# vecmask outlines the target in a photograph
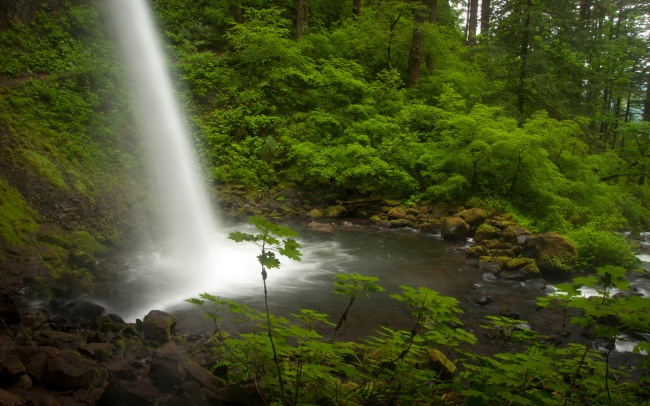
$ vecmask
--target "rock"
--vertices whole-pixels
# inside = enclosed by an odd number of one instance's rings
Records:
[[[323,217],[323,215],[321,211],[317,209],[313,209],[306,215],[309,217],[313,219],[315,219]]]
[[[509,271],[515,271],[520,269],[529,264],[534,264],[534,259],[528,258],[513,258],[509,260],[504,264],[504,270]]]
[[[504,229],[501,234],[501,238],[505,241],[513,242],[517,241],[518,237],[533,235],[530,231],[522,227],[517,226],[513,225],[510,225]]]
[[[27,373],[26,369],[17,356],[13,354],[9,354],[0,364],[0,385],[7,384],[11,384],[17,380],[23,375]]]
[[[152,310],[145,316],[142,324],[145,340],[152,341],[161,344],[169,342],[171,340],[171,336],[175,334],[176,319],[171,314],[156,310]]]
[[[385,206],[393,207],[398,206],[402,203],[401,202],[400,200],[390,199],[385,198],[381,200]]]
[[[508,306],[501,306],[500,309],[500,316],[505,317],[516,320],[520,320],[520,317],[519,313],[512,309]]]
[[[75,352],[68,350],[61,350],[60,352],[48,358],[45,373],[45,384],[48,386],[61,389],[67,389],[92,388],[101,386],[107,378],[107,371],[98,365]]]
[[[424,367],[438,373],[439,378],[444,381],[450,381],[454,377],[456,369],[455,365],[440,351],[436,349],[430,349],[426,352],[425,361],[421,365],[421,367]]]
[[[184,365],[185,371],[185,381],[196,381],[203,387],[205,387],[211,390],[217,390],[221,386],[218,379],[207,370],[196,364],[190,363]]]
[[[391,222],[387,220],[384,220],[377,223],[376,226],[382,228],[386,228],[388,229],[392,227],[392,226]]]
[[[73,350],[83,343],[83,339],[78,335],[59,331],[47,330],[45,331],[38,331],[34,332],[34,338],[39,346],[48,346],[60,349],[68,349]]]
[[[49,322],[49,317],[48,313],[43,309],[37,308],[33,308],[25,312],[23,321],[23,325],[24,325],[32,329],[41,329],[48,326]]]
[[[32,403],[33,406],[61,406],[61,402],[60,404],[54,397],[50,396],[43,396],[34,400]]]
[[[80,249],[73,249],[68,252],[68,261],[73,269],[80,269],[84,268],[94,273],[97,269],[97,262],[94,257],[88,253]]]
[[[61,314],[63,317],[67,317],[75,319],[83,319],[92,320],[102,315],[105,309],[104,307],[91,301],[84,299],[73,301],[65,305],[61,310]]]
[[[449,241],[462,241],[466,239],[469,235],[470,227],[462,218],[458,217],[448,217],[444,219],[441,235],[443,239]]]
[[[419,227],[421,231],[429,233],[435,233],[440,232],[442,227],[442,223],[440,220],[436,219],[431,219],[421,223]]]
[[[547,286],[546,285],[545,280],[542,278],[535,278],[537,279],[532,279],[528,280],[525,282],[525,286],[532,289],[543,291],[545,291]]]
[[[4,320],[5,324],[10,325],[14,325],[19,324],[22,320],[22,315],[18,306],[12,297],[7,294],[0,294],[0,319]]]
[[[26,401],[20,397],[4,390],[0,389],[0,405],[5,406],[24,406],[26,403]]]
[[[336,218],[341,217],[347,213],[347,209],[343,206],[339,205],[333,205],[335,206],[330,206],[325,209],[325,216],[329,217],[333,217]]]
[[[476,231],[474,238],[475,242],[480,243],[488,240],[499,239],[501,235],[501,231],[497,228],[484,223],[484,224],[480,225]]]
[[[179,385],[184,381],[185,375],[185,369],[182,364],[181,355],[176,344],[171,342],[165,344],[155,351],[152,358],[151,367],[149,375],[162,392],[172,393],[175,386]]]
[[[485,246],[481,245],[476,245],[471,247],[470,247],[467,252],[468,255],[476,258],[489,255],[489,251]]]
[[[396,228],[402,228],[409,227],[413,228],[414,226],[414,222],[408,219],[402,218],[398,219],[390,220],[391,227]]]
[[[406,209],[406,215],[409,216],[414,216],[416,217],[420,215],[420,214],[419,210],[411,207]]]
[[[106,369],[108,373],[111,378],[122,379],[126,380],[126,379],[130,378],[135,375],[132,374],[131,367],[126,359],[122,358],[115,358],[106,365]]]
[[[15,352],[18,357],[26,368],[27,372],[35,385],[42,385],[45,380],[45,374],[47,362],[49,357],[58,354],[60,350],[56,348],[47,346],[23,346],[16,348]]]
[[[15,346],[14,341],[9,336],[5,335],[0,335],[0,362],[1,362],[14,350]]]
[[[113,345],[110,343],[89,343],[91,344],[82,345],[78,347],[78,351],[83,355],[89,358],[96,359],[94,360],[102,361],[110,357],[112,350]]]
[[[406,211],[403,208],[399,207],[393,207],[388,211],[388,215],[389,217],[400,218],[406,217],[407,215]]]
[[[315,231],[331,233],[335,231],[335,227],[330,223],[324,223],[313,221],[309,223],[308,222],[307,227],[310,229]]]
[[[484,209],[478,208],[469,209],[459,212],[458,214],[464,221],[470,225],[470,227],[475,227],[480,225],[488,217]]]
[[[473,302],[482,306],[488,305],[492,302],[492,298],[489,296],[485,294],[479,294],[472,296],[471,299]]]
[[[576,248],[570,240],[556,233],[548,232],[539,235],[527,237],[523,245],[523,249],[522,254],[527,257],[534,258],[540,271],[545,272],[568,272],[573,270],[578,256]]]
[[[156,405],[160,390],[155,386],[151,380],[147,379],[143,379],[135,382],[129,382],[122,380],[112,380],[107,386],[98,402],[98,406],[152,406]]]

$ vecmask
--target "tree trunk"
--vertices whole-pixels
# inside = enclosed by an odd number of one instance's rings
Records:
[[[437,0],[428,0],[429,11],[428,22],[432,24],[437,24],[438,18],[438,9]],[[434,68],[434,60],[432,52],[427,51],[425,55],[425,63],[427,70],[432,71]]]
[[[650,71],[648,74],[648,78],[646,84],[646,96],[644,102],[643,122],[644,121],[650,121]]]
[[[491,11],[491,0],[482,0],[481,5],[481,19],[480,24],[481,34],[485,36],[489,34],[490,25]]]
[[[517,92],[517,109],[521,118],[523,118],[525,95],[525,80],[527,77],[527,62],[529,47],[529,38],[530,34],[529,31],[531,19],[530,13],[530,9],[532,5],[532,0],[527,0],[525,8],[522,12],[524,19],[523,36],[520,51],[520,63],[519,80]]]
[[[360,0],[353,0],[353,13],[356,17],[357,16],[361,15],[362,1]]]
[[[298,39],[305,34],[307,29],[308,13],[308,0],[298,0],[297,20],[296,25],[296,39]]]
[[[478,20],[478,0],[469,0],[469,7],[468,26],[467,43],[470,47],[476,45],[477,24]]]
[[[406,87],[416,87],[419,83],[422,60],[422,54],[424,33],[422,25],[424,19],[421,13],[416,10],[414,16],[414,26],[412,36],[411,47],[409,57],[408,77],[406,83]]]

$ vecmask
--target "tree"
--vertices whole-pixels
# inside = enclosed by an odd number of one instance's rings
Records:
[[[305,34],[307,30],[308,18],[308,0],[298,0],[297,12],[296,25],[296,38],[298,39]]]
[[[468,13],[467,36],[467,43],[470,47],[476,45],[477,26],[478,20],[478,0],[469,0],[468,5]]]

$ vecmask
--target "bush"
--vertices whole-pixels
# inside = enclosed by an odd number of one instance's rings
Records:
[[[609,231],[596,230],[593,226],[588,225],[570,233],[569,237],[575,244],[579,254],[578,261],[578,267],[585,269],[592,269],[607,265],[611,265],[630,268],[638,261],[633,254],[629,243],[622,235]]]

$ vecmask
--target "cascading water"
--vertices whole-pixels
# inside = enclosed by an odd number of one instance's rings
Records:
[[[166,60],[146,0],[110,0],[117,34],[131,78],[138,129],[146,141],[158,206],[156,210],[160,228],[155,239],[159,249],[141,258],[144,265],[138,269],[147,272],[150,283],[146,285],[152,296],[170,302],[194,296],[201,292],[213,289],[219,282],[215,277],[217,270],[233,258],[217,251],[228,243],[223,234],[218,232],[217,223],[210,206],[208,195],[202,183],[197,161],[190,142],[190,135],[174,94],[171,76],[166,66]],[[148,304],[156,307],[161,302]]]

